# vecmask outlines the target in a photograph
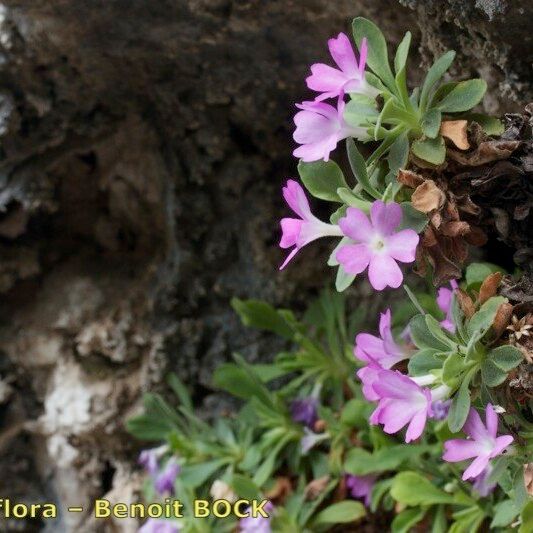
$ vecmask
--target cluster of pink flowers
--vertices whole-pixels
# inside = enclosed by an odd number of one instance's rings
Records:
[[[430,374],[424,376],[410,377],[392,368],[397,364],[410,356],[409,349],[397,343],[393,337],[391,327],[391,314],[389,310],[381,314],[379,327],[380,333],[379,337],[366,333],[357,334],[354,352],[356,357],[367,365],[356,372],[363,385],[363,394],[367,400],[379,403],[370,418],[370,424],[381,424],[385,433],[396,433],[407,426],[405,438],[406,444],[422,436],[428,418],[443,419],[448,413],[450,388],[442,384],[431,389],[427,386],[435,383],[436,377]],[[464,471],[463,479],[484,479],[491,459],[501,454],[514,441],[511,435],[497,436],[498,418],[493,406],[488,404],[486,408],[486,426],[483,425],[477,411],[472,408],[462,430],[469,439],[453,439],[445,442],[444,461],[453,462],[475,458],[471,465]],[[444,306],[442,300],[439,304],[444,312],[448,311],[451,305],[451,297]]]
[[[139,463],[152,478],[154,483],[154,488],[159,495],[174,495],[174,486],[177,478],[181,470],[181,466],[175,457],[170,457],[162,467],[160,464],[160,459],[168,450],[167,446],[160,446],[162,447],[143,450],[141,453],[138,460]]]
[[[308,88],[320,93],[314,101],[306,102],[296,105],[301,110],[294,117],[296,128],[293,136],[295,141],[301,145],[294,151],[294,155],[306,162],[316,161],[322,159],[328,161],[330,152],[334,150],[339,141],[349,137],[354,137],[361,140],[369,139],[366,127],[348,125],[343,117],[344,111],[344,94],[356,93],[374,97],[378,94],[377,90],[368,84],[365,77],[365,69],[367,53],[367,43],[365,38],[361,44],[359,60],[358,62],[347,34],[341,33],[337,37],[329,40],[328,45],[330,53],[338,68],[320,63],[312,65],[311,69],[312,73],[306,80]],[[336,107],[322,101],[330,98],[338,98]]]

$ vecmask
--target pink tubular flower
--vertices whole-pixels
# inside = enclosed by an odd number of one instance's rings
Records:
[[[348,475],[346,476],[345,481],[346,486],[349,490],[352,497],[355,498],[363,498],[366,506],[370,508],[371,500],[371,495],[373,487],[378,476],[370,474],[362,476]]]
[[[181,467],[175,458],[171,457],[166,463],[163,469],[161,469],[155,478],[154,483],[155,488],[158,494],[163,495],[167,493],[173,495],[175,482],[177,477],[181,471]]]
[[[391,312],[388,308],[385,313],[381,313],[379,327],[380,337],[375,336],[367,333],[361,333],[356,336],[356,343],[354,351],[357,358],[367,363],[374,362],[383,368],[389,369],[399,362],[410,357],[406,349],[398,345],[393,338],[391,328]]]
[[[275,508],[269,500],[264,507],[265,512],[270,516],[266,517],[260,514],[256,516],[251,516],[251,507],[247,508],[247,512],[250,516],[240,519],[239,526],[240,533],[271,533],[270,515],[273,510]]]
[[[339,69],[330,66],[322,63],[318,63],[311,66],[311,75],[306,80],[308,88],[321,93],[316,97],[317,101],[339,96],[345,93],[355,93],[364,94],[374,98],[379,92],[365,81],[365,68],[368,49],[366,37],[361,42],[359,62],[357,62],[353,48],[347,35],[340,32],[337,38],[328,39],[328,47],[332,57]]]
[[[372,204],[370,214],[370,221],[362,210],[352,207],[348,208],[346,216],[338,221],[344,234],[356,243],[341,246],[336,254],[336,258],[347,273],[358,275],[368,267],[370,282],[374,289],[382,290],[387,286],[398,288],[403,280],[403,275],[396,261],[410,263],[415,260],[416,248],[420,238],[413,229],[406,229],[396,232],[396,228],[400,225],[402,218],[402,210],[400,205],[394,202],[386,204],[379,199]]]
[[[446,316],[444,320],[440,322],[443,328],[453,333],[455,332],[455,326],[452,319],[452,298],[454,290],[458,289],[458,284],[456,280],[450,280],[451,290],[445,287],[441,287],[438,292],[437,299],[437,303],[440,310],[444,312]]]
[[[368,128],[351,126],[343,118],[345,103],[340,96],[336,108],[326,103],[311,101],[296,105],[300,110],[294,117],[294,122],[296,126],[293,137],[300,146],[292,152],[294,156],[300,158],[305,162],[311,162],[321,160],[328,161],[330,153],[335,149],[339,141],[348,137],[354,137],[360,140],[369,140]]]
[[[432,402],[431,391],[427,388],[422,388],[413,380],[397,371],[382,370],[377,374],[377,378],[372,384],[372,388],[379,398],[379,404],[370,417],[370,424],[384,424],[383,430],[387,433],[395,433],[408,424],[405,440],[406,443],[416,439],[422,434],[428,416],[432,416],[431,406]]]
[[[380,371],[383,370],[380,366],[375,363],[371,362],[371,363],[357,371],[357,375],[361,381],[363,385],[362,390],[363,394],[368,401],[378,401],[381,397],[373,390],[373,384],[378,380]]]
[[[301,218],[285,218],[281,219],[282,237],[280,243],[280,247],[285,248],[295,247],[289,254],[279,269],[283,269],[300,249],[307,244],[321,237],[330,236],[342,236],[342,232],[339,226],[325,223],[321,221],[312,214],[310,208],[306,195],[302,187],[295,180],[288,180],[286,185],[283,189],[283,195],[288,205]]]
[[[488,404],[486,408],[486,425],[483,424],[477,411],[473,408],[471,408],[463,429],[470,439],[453,439],[445,442],[444,445],[445,452],[443,456],[444,460],[450,462],[459,462],[467,459],[476,458],[464,472],[461,479],[465,480],[477,477],[488,467],[490,459],[502,454],[502,453],[514,440],[511,435],[506,435],[497,437],[498,421],[498,417],[492,405]]]

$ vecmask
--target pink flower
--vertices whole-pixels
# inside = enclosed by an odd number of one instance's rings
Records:
[[[321,160],[328,161],[330,153],[335,149],[339,141],[348,137],[355,137],[361,140],[369,139],[367,128],[350,126],[343,118],[345,103],[340,96],[336,108],[326,103],[311,101],[296,105],[300,110],[294,117],[294,122],[296,126],[293,136],[294,140],[301,146],[294,150],[293,155],[300,158],[305,162],[310,162]]]
[[[506,435],[497,437],[498,423],[498,417],[492,405],[488,404],[486,408],[486,425],[483,424],[477,411],[473,408],[471,408],[463,429],[470,439],[453,439],[445,442],[444,445],[445,452],[443,456],[444,460],[450,462],[458,462],[468,459],[475,458],[468,468],[464,472],[462,478],[464,480],[478,477],[489,465],[490,459],[502,454],[505,449],[512,443],[514,439],[511,435]]]
[[[382,290],[387,286],[398,288],[403,280],[403,275],[396,261],[410,263],[415,260],[416,248],[420,238],[413,229],[406,229],[396,232],[396,228],[400,225],[402,218],[402,210],[400,205],[394,202],[386,204],[379,199],[371,205],[370,220],[362,210],[352,207],[348,208],[346,216],[338,221],[344,234],[356,243],[341,246],[336,254],[336,258],[347,273],[356,275],[364,271],[368,266],[369,280],[374,289]]]
[[[259,512],[256,517],[251,515],[252,507],[248,507],[246,511],[250,516],[243,518],[239,521],[239,527],[240,533],[271,533],[270,515],[274,509],[273,505],[269,500],[266,504],[263,509],[269,515],[268,517],[262,516]]]
[[[365,66],[368,49],[366,38],[362,40],[360,51],[359,63],[357,62],[353,48],[347,35],[340,32],[337,38],[328,39],[328,45],[331,56],[339,68],[338,69],[322,63],[318,63],[311,66],[311,75],[305,80],[309,89],[323,93],[315,97],[317,101],[339,96],[345,93],[359,93],[374,97],[378,94],[377,90],[365,81]]]
[[[177,477],[181,470],[181,466],[174,457],[171,457],[164,466],[155,477],[154,484],[156,490],[158,494],[163,495],[167,493],[173,495],[174,493],[174,487]]]
[[[371,363],[357,371],[357,376],[361,381],[363,385],[362,390],[363,394],[368,401],[378,401],[381,397],[373,390],[373,384],[378,380],[380,371],[383,370],[380,366],[375,363],[371,362]]]
[[[325,223],[316,218],[311,212],[308,200],[302,187],[295,180],[288,180],[286,185],[283,189],[283,195],[288,205],[301,218],[285,218],[281,219],[282,236],[279,247],[286,248],[294,247],[281,266],[279,270],[283,269],[300,249],[307,244],[321,237],[328,236],[342,236],[342,232],[339,226]]]
[[[391,328],[391,312],[389,308],[385,313],[381,313],[379,327],[380,337],[375,336],[367,333],[361,333],[356,336],[356,343],[354,351],[357,358],[367,363],[373,362],[385,369],[389,369],[399,362],[410,357],[406,349],[398,345],[393,338]]]
[[[374,392],[379,398],[378,406],[370,417],[370,424],[384,424],[383,430],[387,433],[395,433],[408,424],[405,440],[406,443],[416,439],[422,434],[428,416],[433,416],[431,407],[432,399],[430,390],[419,386],[415,381],[397,371],[385,370],[380,370],[371,386]]]
[[[452,315],[452,301],[453,291],[458,288],[458,284],[456,280],[450,280],[451,290],[445,287],[441,287],[438,292],[437,298],[437,302],[438,306],[446,315],[445,319],[439,323],[444,328],[452,333],[456,332],[455,331],[455,326],[453,322]]]
[[[346,486],[350,491],[351,496],[354,498],[364,498],[365,506],[370,507],[371,501],[371,495],[377,476],[371,474],[369,475],[359,476],[351,475],[347,475],[345,479]]]
[[[481,497],[486,497],[492,492],[493,492],[497,485],[497,483],[493,482],[489,482],[489,478],[492,472],[493,468],[491,464],[489,463],[486,469],[482,471],[479,475],[472,479],[472,483],[474,490],[476,490]]]

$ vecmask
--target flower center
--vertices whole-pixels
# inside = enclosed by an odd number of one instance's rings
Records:
[[[376,235],[372,241],[371,243],[371,247],[375,252],[380,253],[384,251],[386,245],[385,241],[383,237],[379,235]]]

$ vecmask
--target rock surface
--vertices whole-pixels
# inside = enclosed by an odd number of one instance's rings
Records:
[[[324,247],[305,251],[295,267],[279,275],[278,219],[283,210],[279,192],[282,181],[296,172],[290,137],[293,103],[309,97],[303,81],[310,63],[327,58],[325,40],[348,27],[351,17],[362,14],[378,21],[393,42],[420,23],[425,58],[447,46],[459,46],[461,73],[478,72],[492,82],[490,109],[498,111],[530,99],[531,41],[516,9],[532,10],[526,3],[484,2],[406,2],[416,13],[392,0],[373,1],[151,0],[4,0],[0,5],[0,334],[1,468],[0,495],[21,501],[56,501],[62,508],[76,504],[88,509],[94,496],[134,500],[140,484],[133,472],[137,445],[124,433],[123,421],[137,409],[142,392],[160,385],[166,371],[172,370],[193,386],[197,401],[208,395],[211,370],[237,349],[252,359],[273,353],[272,339],[242,327],[227,304],[232,296],[263,298],[297,308],[323,283]],[[135,524],[96,524],[85,514],[62,514],[56,522],[0,522],[1,531],[135,531]],[[526,42],[522,55],[513,55],[520,41]]]

